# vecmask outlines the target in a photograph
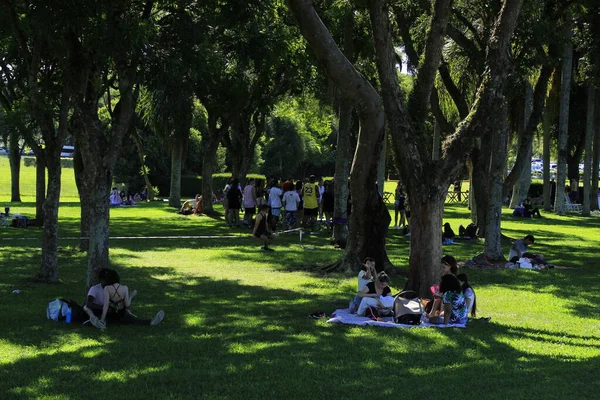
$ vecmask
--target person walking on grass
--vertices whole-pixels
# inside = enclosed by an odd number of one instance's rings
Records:
[[[263,241],[263,246],[261,247],[261,251],[275,251],[269,247],[270,243],[274,240],[274,236],[270,229],[268,222],[268,213],[269,207],[265,203],[259,207],[259,213],[257,214],[253,230],[253,236]]]
[[[244,224],[250,227],[251,226],[253,217],[256,212],[257,198],[255,183],[255,179],[251,179],[248,184],[244,189],[243,196],[244,207],[245,211],[244,218]]]
[[[395,224],[393,228],[400,229],[406,226],[406,220],[405,203],[406,197],[403,191],[402,184],[398,182],[395,192],[395,201],[394,205],[395,213]],[[398,218],[400,214],[400,221],[398,224]]]
[[[272,231],[277,230],[277,225],[279,218],[281,214],[282,202],[281,198],[283,194],[282,190],[279,188],[278,181],[274,180],[271,188],[269,192],[269,202],[271,213],[270,226]]]

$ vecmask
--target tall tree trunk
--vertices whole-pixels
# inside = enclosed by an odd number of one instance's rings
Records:
[[[498,127],[492,127],[492,156],[489,171],[489,186],[485,235],[485,244],[484,253],[489,260],[505,260],[502,251],[501,219],[502,215],[503,193],[503,172],[506,164],[508,135],[507,120],[508,115],[506,103],[498,112],[502,114],[500,121],[505,121]]]
[[[379,193],[383,195],[384,191],[384,186],[386,178],[386,172],[387,150],[387,134],[384,133],[383,147],[382,147],[380,159],[378,163],[377,178],[377,185]],[[384,130],[385,132],[385,127]]]
[[[530,185],[531,185],[531,165],[533,138],[533,132],[529,135],[527,128],[529,120],[531,116],[533,96],[531,85],[527,82],[526,87],[526,92],[524,98],[524,104],[520,114],[519,129],[519,144],[525,146],[524,159],[520,166],[518,173],[519,179],[513,184],[513,194],[511,198],[510,207],[514,209],[519,205],[527,198]]]
[[[179,209],[181,206],[181,181],[182,163],[184,140],[177,138],[172,142],[171,155],[171,174],[170,183],[169,206]]]
[[[61,166],[59,152],[53,151],[49,147],[53,144],[46,144],[46,151],[49,153],[56,153],[47,158],[48,182],[47,194],[43,205],[44,211],[43,231],[42,240],[42,253],[40,270],[37,278],[42,281],[53,283],[58,282],[58,214],[61,185]]]
[[[440,155],[441,139],[441,127],[438,119],[436,117],[434,127],[433,143],[432,154],[432,160],[436,161],[439,160]]]
[[[339,105],[339,126],[337,140],[335,166],[334,193],[334,197],[333,240],[337,242],[342,241],[346,239],[347,222],[348,217],[347,212],[349,188],[348,185],[348,180],[350,173],[351,149],[351,134],[353,121],[352,114],[353,108],[349,101],[345,99],[341,99]]]
[[[93,203],[92,198],[92,193],[85,186],[84,169],[84,165],[80,151],[78,150],[79,144],[76,136],[76,149],[73,155],[73,164],[75,180],[80,200],[80,224],[79,245],[80,251],[85,252],[89,250],[90,211]]]
[[[490,165],[492,158],[492,151],[491,153],[492,143],[488,134],[481,139],[479,148],[474,148],[471,154],[471,159],[474,171],[473,173],[471,190],[473,193],[476,205],[476,223],[478,227],[478,237],[485,237],[486,234],[489,196],[489,177]]]
[[[593,146],[595,115],[595,88],[590,84],[588,84],[588,98],[586,118],[585,150],[583,183],[584,193],[582,215],[586,216],[590,216],[591,212],[591,206],[592,196],[595,195],[595,189],[593,192],[591,182]]]
[[[20,175],[21,159],[19,141],[19,135],[17,131],[11,130],[9,137],[9,146],[8,151],[9,161],[11,176],[11,202],[21,202],[20,191]]]
[[[40,225],[44,220],[44,213],[43,206],[46,196],[46,166],[45,157],[41,149],[36,156],[36,219]]]
[[[440,273],[439,268],[442,256],[442,231],[444,204],[448,189],[431,193],[428,187],[412,187],[409,199],[411,214],[410,262],[419,265],[428,265],[433,263],[430,268],[409,268],[409,274],[406,287],[417,292],[422,296],[430,296],[429,287],[439,280]]]
[[[209,110],[208,127],[208,131],[204,138],[203,136],[204,154],[202,168],[202,185],[203,207],[204,212],[208,214],[214,212],[212,202],[212,196],[214,192],[212,176],[214,171],[214,166],[216,162],[217,152],[220,140],[224,133],[228,129],[228,125],[221,116],[221,125],[218,129],[217,124],[218,117],[214,115],[215,113]]]
[[[592,181],[592,186],[591,190],[592,194],[592,199],[591,210],[598,210],[600,206],[598,199],[599,192],[598,191],[599,178],[600,150],[600,96],[596,95],[595,116],[594,138],[593,151]]]
[[[560,109],[558,140],[558,154],[556,190],[554,206],[554,210],[557,215],[565,215],[566,210],[565,201],[565,187],[567,171],[567,163],[568,153],[567,144],[568,138],[569,116],[570,97],[572,72],[573,52],[573,45],[570,39],[572,34],[568,34],[568,42],[565,46],[562,64],[561,92]]]
[[[550,167],[550,159],[551,155],[550,151],[551,139],[551,133],[550,112],[547,107],[544,113],[543,120],[543,194],[544,198],[543,203],[544,210],[549,212],[552,211],[553,206],[551,196]]]

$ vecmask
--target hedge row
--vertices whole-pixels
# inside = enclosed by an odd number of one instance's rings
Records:
[[[182,197],[191,197],[202,193],[202,177],[197,175],[182,175],[181,180],[181,193]],[[216,195],[220,195],[223,189],[231,177],[231,173],[220,173],[216,174],[213,174],[213,191]],[[255,174],[248,174],[246,179],[266,180],[265,175]]]
[[[23,157],[24,165],[26,167],[35,167],[36,165],[36,158],[34,157]],[[71,158],[61,158],[61,167],[64,168],[73,168],[73,159]]]

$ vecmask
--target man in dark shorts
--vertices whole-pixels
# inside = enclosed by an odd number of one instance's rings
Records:
[[[256,218],[253,231],[253,236],[263,241],[264,245],[261,247],[261,251],[275,251],[268,246],[274,238],[274,236],[271,231],[268,222],[268,216],[269,205],[264,204],[259,207],[259,212]]]

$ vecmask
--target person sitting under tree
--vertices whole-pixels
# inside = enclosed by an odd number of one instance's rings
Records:
[[[263,247],[261,247],[261,251],[275,251],[268,246],[274,238],[274,236],[270,229],[268,222],[268,215],[269,205],[264,204],[259,207],[259,212],[256,217],[254,226],[253,231],[253,236],[263,241]]]

